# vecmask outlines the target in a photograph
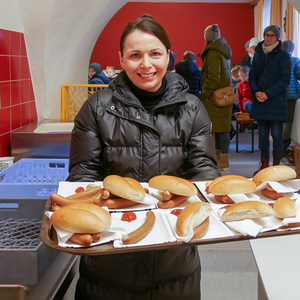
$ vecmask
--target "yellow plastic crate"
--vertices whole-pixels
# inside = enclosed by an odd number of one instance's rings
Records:
[[[61,93],[61,121],[64,122],[72,122],[83,104],[88,98],[92,94],[99,89],[104,89],[108,87],[108,84],[103,85],[91,84],[85,84],[81,85],[77,84],[71,85],[63,85]],[[91,89],[89,92],[89,88]]]

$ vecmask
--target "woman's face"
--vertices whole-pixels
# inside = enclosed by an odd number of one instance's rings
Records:
[[[123,52],[123,57],[119,51],[120,64],[129,78],[135,86],[146,91],[153,92],[158,90],[162,84],[162,80],[166,72],[169,60],[169,52],[161,41],[154,35],[137,30],[135,30],[126,37]]]
[[[277,38],[276,34],[272,31],[267,31],[265,34],[265,42],[266,46],[269,46],[273,44],[277,41]]]

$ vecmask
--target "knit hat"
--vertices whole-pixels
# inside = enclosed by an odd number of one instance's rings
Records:
[[[249,49],[254,46],[258,46],[257,45],[260,41],[261,40],[255,37],[253,37],[250,41],[249,45]]]
[[[172,71],[174,69],[176,58],[177,60],[177,56],[175,52],[170,51],[169,63],[167,67],[167,68],[168,71]]]
[[[95,70],[97,74],[100,73],[101,69],[101,67],[99,63],[92,63],[91,65],[90,63],[89,69],[91,69]]]
[[[271,31],[275,33],[277,37],[277,40],[281,39],[280,38],[280,28],[278,26],[274,25],[271,25],[269,26],[264,29],[263,36],[265,36],[266,32]]]
[[[204,35],[204,37],[207,42],[211,42],[219,38],[221,38],[220,30],[218,26],[218,24],[214,24],[205,28]]]

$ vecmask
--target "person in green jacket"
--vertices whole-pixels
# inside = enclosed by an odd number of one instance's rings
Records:
[[[212,122],[212,130],[215,136],[215,147],[218,160],[218,167],[219,171],[225,171],[229,170],[229,154],[230,138],[232,109],[232,105],[224,107],[219,107],[215,104],[213,96],[214,91],[230,85],[230,79],[231,75],[230,68],[230,61],[232,54],[231,48],[225,39],[221,35],[218,24],[214,24],[207,27],[204,32],[204,37],[206,41],[206,46],[203,52],[198,54],[203,59],[203,66],[201,80],[201,99],[207,111]]]

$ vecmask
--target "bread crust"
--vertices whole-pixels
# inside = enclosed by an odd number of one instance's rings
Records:
[[[92,234],[101,232],[106,229],[110,227],[111,223],[111,218],[109,213],[104,209],[97,205],[86,203],[79,203],[77,204],[71,204],[64,207],[58,210],[52,214],[51,219],[51,223],[58,228],[69,232],[76,233],[87,233]]]
[[[212,206],[208,203],[204,202],[193,202],[186,206],[181,212],[178,217],[176,225],[176,231],[179,236],[186,236],[191,225],[194,228],[200,225],[207,217],[212,210]]]
[[[209,186],[209,190],[212,194],[217,195],[228,195],[233,194],[248,193],[255,192],[257,187],[255,183],[251,180],[250,180],[245,177],[237,175],[225,175],[214,180]]]
[[[143,202],[143,201],[145,197],[145,190],[141,184],[136,180],[131,178],[118,176],[119,175],[110,175],[106,177],[105,177],[103,181],[103,187],[106,189],[111,193],[119,197],[130,200],[136,202]]]
[[[179,177],[167,175],[157,175],[149,180],[148,185],[149,183],[149,187],[156,189],[160,191],[166,191],[166,190],[172,193],[177,195],[188,196],[197,195],[198,191],[195,185],[189,181],[185,179]]]
[[[275,182],[292,179],[296,178],[297,175],[294,169],[290,167],[282,165],[278,165],[269,167],[263,169],[259,172],[253,177],[253,180],[257,186],[267,181],[277,181]]]
[[[295,201],[287,197],[281,197],[275,201],[274,208],[274,214],[277,218],[281,218],[281,219],[285,218],[296,217],[297,214],[296,209]]]
[[[222,222],[238,221],[246,219],[253,219],[265,217],[270,216],[274,214],[274,210],[267,204],[260,201],[245,201],[243,202],[235,203],[230,206],[224,213],[221,218]]]

